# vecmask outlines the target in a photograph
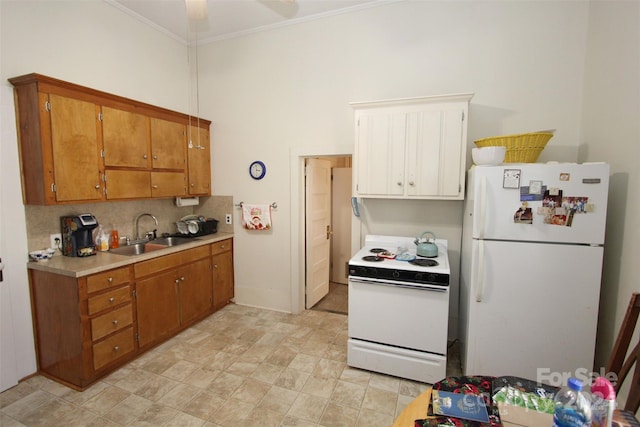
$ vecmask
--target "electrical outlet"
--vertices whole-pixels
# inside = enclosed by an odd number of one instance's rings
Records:
[[[225,220],[226,224],[232,224],[232,214],[226,214],[225,216]]]
[[[50,237],[50,246],[48,247],[52,248],[57,249],[61,247],[62,242],[61,238],[61,234],[57,233],[59,234],[51,234]],[[56,241],[57,238],[57,243]]]

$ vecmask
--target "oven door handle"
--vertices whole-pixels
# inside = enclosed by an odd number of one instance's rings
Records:
[[[448,292],[448,287],[428,285],[413,285],[406,283],[398,283],[384,282],[354,278],[349,278],[350,282],[366,284],[375,285],[380,285],[384,286],[405,288],[412,289],[427,291],[438,292]]]

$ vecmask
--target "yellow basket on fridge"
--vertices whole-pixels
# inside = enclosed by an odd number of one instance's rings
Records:
[[[499,146],[505,146],[506,148],[504,163],[535,163],[548,142],[554,134],[550,132],[534,132],[528,133],[485,138],[474,141],[478,147]]]

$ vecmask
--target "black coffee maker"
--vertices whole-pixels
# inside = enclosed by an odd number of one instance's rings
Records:
[[[75,216],[60,216],[62,240],[61,250],[64,255],[72,257],[82,257],[95,255],[96,251],[95,245],[93,239],[92,232],[98,225],[96,218],[91,214],[82,214]]]

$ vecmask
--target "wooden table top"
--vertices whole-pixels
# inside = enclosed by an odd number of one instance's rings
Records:
[[[431,388],[428,388],[411,402],[407,405],[394,422],[393,427],[414,427],[414,421],[417,419],[422,419],[426,418],[427,409],[431,396]]]

